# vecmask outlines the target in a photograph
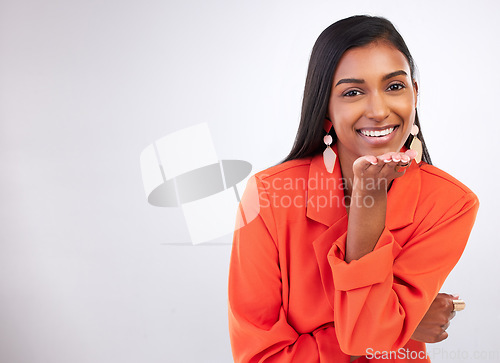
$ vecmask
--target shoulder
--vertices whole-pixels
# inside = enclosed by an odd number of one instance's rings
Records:
[[[255,174],[255,178],[261,182],[267,188],[281,189],[285,184],[302,179],[307,180],[309,173],[309,169],[312,158],[307,158],[288,161],[271,167],[261,171]]]
[[[473,193],[468,187],[458,180],[449,174],[442,170],[432,165],[422,163],[420,166],[422,181],[427,184],[431,184],[435,188],[439,189],[443,188],[450,192],[454,192],[459,194],[466,193]]]
[[[420,166],[421,188],[421,198],[430,202],[433,206],[438,207],[442,204],[443,207],[455,204],[461,204],[462,206],[465,204],[473,205],[478,204],[478,199],[471,189],[457,179],[446,172],[432,165],[422,163]]]
[[[306,192],[311,158],[288,161],[271,167],[254,174],[248,181],[241,199],[241,204],[242,208],[237,209],[240,214],[240,209],[244,210],[245,215],[244,219],[248,221],[254,219],[258,214],[266,225],[271,234],[275,237],[277,236],[276,227],[277,220],[296,219],[304,215],[301,211],[306,205],[304,194]]]

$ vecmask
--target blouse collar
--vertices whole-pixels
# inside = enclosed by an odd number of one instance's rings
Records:
[[[322,153],[312,158],[309,170],[307,189],[307,202],[306,213],[307,217],[326,225],[330,226],[348,214],[342,201],[344,201],[344,196],[341,170],[338,156],[336,159],[334,169],[331,174],[327,172],[323,160]],[[403,176],[395,179],[388,193],[386,220],[386,226],[391,230],[402,228],[412,223],[417,205],[421,187],[421,183],[420,168],[414,160]],[[332,148],[336,154],[337,152],[336,144]]]

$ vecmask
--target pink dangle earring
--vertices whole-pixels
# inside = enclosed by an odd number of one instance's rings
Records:
[[[333,140],[332,136],[329,133],[333,126],[332,120],[325,118],[324,123],[324,128],[327,134],[324,136],[323,140],[326,146],[326,148],[323,153],[323,158],[325,166],[328,172],[332,174],[336,159],[336,155],[330,146],[332,144]]]
[[[417,156],[415,158],[416,163],[420,163],[422,159],[422,151],[423,153],[422,143],[418,138],[417,136],[419,132],[419,129],[417,125],[413,124],[411,131],[412,139],[412,143],[411,141],[410,148],[411,150],[415,150],[417,152]]]

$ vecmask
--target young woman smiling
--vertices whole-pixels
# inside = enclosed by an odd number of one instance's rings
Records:
[[[401,36],[390,22],[380,17],[355,16],[334,23],[320,35],[312,51],[304,94],[301,120],[294,147],[283,163],[256,174],[243,196],[238,219],[245,220],[245,225],[235,231],[229,278],[229,322],[233,355],[236,362],[405,362],[416,361],[429,362],[424,343],[441,341],[447,337],[446,330],[455,313],[455,296],[439,293],[442,284],[461,256],[473,225],[479,204],[476,196],[466,186],[432,165],[421,131],[416,108],[418,91],[413,60]],[[288,180],[305,181],[294,188],[283,188]]]

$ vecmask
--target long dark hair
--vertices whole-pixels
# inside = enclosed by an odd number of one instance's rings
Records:
[[[323,140],[325,133],[323,126],[328,107],[334,73],[343,54],[348,50],[352,48],[364,46],[378,40],[388,41],[404,55],[409,63],[412,81],[415,81],[415,63],[402,37],[390,21],[381,17],[361,15],[340,20],[331,25],[320,34],[313,48],[310,59],[304,92],[300,124],[292,150],[283,162],[315,155],[323,151],[324,147]],[[419,128],[418,137],[421,141],[423,147],[422,160],[431,165],[431,159],[424,140],[417,112],[416,112],[415,123]],[[405,143],[405,147],[409,148],[413,136],[410,135]],[[336,132],[332,129],[333,144],[337,139]]]

